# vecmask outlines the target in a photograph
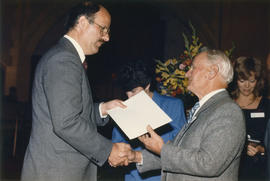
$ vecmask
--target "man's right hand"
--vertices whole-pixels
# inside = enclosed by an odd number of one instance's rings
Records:
[[[127,106],[123,104],[123,101],[116,99],[114,100],[110,100],[112,101],[105,102],[101,104],[101,110],[102,116],[106,116],[108,114],[108,110],[112,109],[116,107],[118,107],[123,108],[123,109],[127,107]]]
[[[130,155],[132,150],[129,144],[123,143],[114,143],[112,149],[112,150],[108,159],[109,164],[113,167],[120,166],[127,166],[129,162],[128,159],[128,155]]]

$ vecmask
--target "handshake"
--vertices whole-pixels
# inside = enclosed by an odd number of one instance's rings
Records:
[[[109,164],[113,167],[120,166],[126,166],[130,163],[134,162],[137,163],[141,163],[142,161],[142,153],[139,151],[133,151],[129,144],[123,143],[114,143],[112,149],[112,150],[108,159]],[[144,144],[144,145],[146,149],[147,149],[158,155],[162,154],[161,153],[161,150],[164,144],[164,142],[162,138],[157,134],[155,132],[152,128],[152,127],[148,125],[147,128],[148,134],[145,134],[137,138]]]
[[[130,163],[135,162],[141,162],[142,157],[140,152],[132,150],[132,149],[129,144],[123,143],[114,143],[112,149],[112,150],[109,156],[108,160],[109,164],[113,167],[122,166],[126,166]]]

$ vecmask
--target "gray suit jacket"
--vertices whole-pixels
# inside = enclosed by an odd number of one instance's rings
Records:
[[[143,165],[137,167],[141,173],[153,169],[162,169],[162,180],[165,181],[199,181],[209,180],[222,181],[233,181],[238,180],[238,168],[241,154],[245,140],[245,121],[241,110],[233,100],[231,99],[226,91],[222,91],[210,98],[199,110],[194,117],[194,121],[190,124],[185,126],[182,129],[172,142],[163,146],[160,157],[158,157],[145,150],[143,152]]]
[[[96,181],[97,169],[96,165],[101,166],[107,159],[112,148],[112,142],[97,132],[97,125],[104,125],[109,119],[102,119],[99,114],[98,105],[93,103],[91,91],[87,76],[75,47],[66,38],[62,38],[57,45],[52,48],[43,56],[36,69],[35,78],[33,83],[32,104],[32,130],[30,140],[25,155],[21,181]]]

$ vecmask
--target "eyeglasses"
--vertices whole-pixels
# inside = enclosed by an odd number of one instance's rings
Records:
[[[100,29],[100,33],[104,36],[108,34],[109,36],[110,32],[110,29],[104,26],[102,26],[99,24],[93,21],[92,23],[93,23],[99,27]]]

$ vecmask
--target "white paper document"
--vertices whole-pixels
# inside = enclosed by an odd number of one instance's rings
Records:
[[[130,98],[123,102],[128,107],[124,109],[118,107],[110,110],[108,112],[109,114],[127,136],[129,139],[133,139],[146,133],[147,133],[146,127],[149,125],[154,129],[155,129],[165,124],[170,123],[171,119],[153,100],[143,91],[141,91],[141,92]]]

